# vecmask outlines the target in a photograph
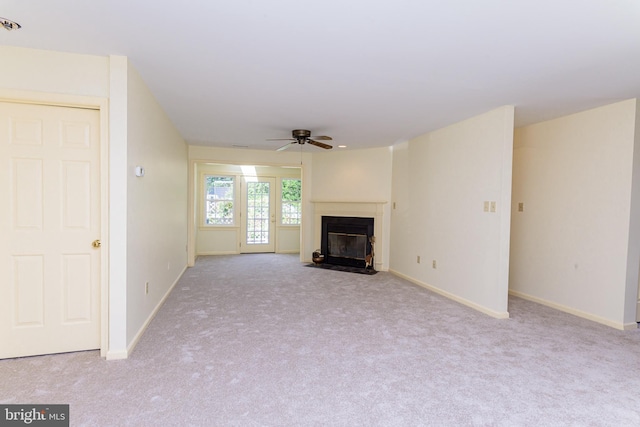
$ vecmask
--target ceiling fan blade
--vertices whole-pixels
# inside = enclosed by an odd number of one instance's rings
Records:
[[[297,141],[293,138],[280,138],[278,139],[266,139],[266,141]]]
[[[276,151],[283,151],[290,147],[292,144],[296,144],[297,142],[298,141],[294,141],[292,142],[287,144],[277,149]]]
[[[324,140],[328,141],[332,140],[332,138],[328,136],[311,136],[310,138],[317,140]]]
[[[332,146],[327,144],[323,143],[310,139],[306,141],[312,145],[326,149],[332,149]]]

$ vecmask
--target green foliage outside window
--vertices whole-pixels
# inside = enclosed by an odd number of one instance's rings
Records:
[[[233,225],[234,221],[234,177],[214,176],[207,175],[205,178],[205,192],[206,196],[205,211],[205,224],[210,225]]]
[[[281,223],[284,225],[299,225],[301,222],[301,179],[283,179],[282,182],[282,202],[281,200],[282,214]]]

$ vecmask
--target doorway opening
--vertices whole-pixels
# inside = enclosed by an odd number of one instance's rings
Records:
[[[302,167],[285,166],[241,165],[207,162],[192,162],[192,190],[193,200],[191,213],[193,220],[189,232],[189,265],[195,262],[196,257],[202,255],[223,255],[247,253],[300,253],[302,218]]]

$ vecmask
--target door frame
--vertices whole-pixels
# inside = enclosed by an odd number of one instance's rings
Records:
[[[106,358],[109,348],[109,233],[109,132],[108,99],[101,97],[73,95],[16,90],[0,89],[0,101],[8,103],[21,104],[32,104],[45,106],[78,108],[98,110],[100,130],[99,134],[100,154],[100,213],[101,217],[100,234],[101,245],[100,262],[100,343],[100,356]]]

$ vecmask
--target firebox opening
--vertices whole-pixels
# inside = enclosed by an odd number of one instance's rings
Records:
[[[374,218],[322,216],[321,250],[325,257],[325,263],[347,266],[365,268],[369,265],[372,265],[373,257],[373,251],[372,240],[374,228]]]
[[[334,257],[351,258],[365,260],[366,254],[366,250],[367,236],[362,234],[351,234],[330,232],[328,235],[328,255]]]

